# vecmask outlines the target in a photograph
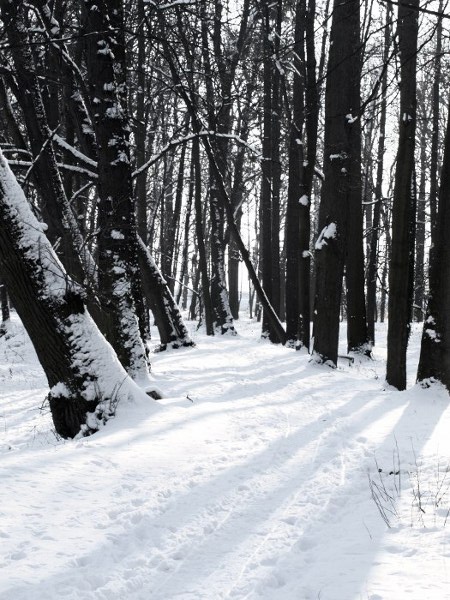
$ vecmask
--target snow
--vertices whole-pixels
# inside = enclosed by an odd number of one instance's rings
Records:
[[[304,351],[295,352],[260,340],[260,325],[244,318],[238,320],[239,335],[207,338],[189,322],[197,347],[153,354],[153,375],[166,395],[155,412],[153,401],[117,405],[117,416],[92,437],[63,442],[55,437],[44,399],[47,391],[45,379],[24,330],[14,315],[6,336],[0,339],[0,539],[0,600],[176,600],[256,599],[273,600],[442,600],[448,596],[450,548],[450,414],[447,391],[434,383],[428,390],[414,385],[421,330],[414,326],[409,350],[409,389],[405,392],[390,390],[384,383],[386,326],[378,326],[374,360],[355,358],[353,365],[343,359],[335,370],[313,364]]]
[[[315,244],[315,250],[321,250],[324,246],[328,245],[327,240],[334,239],[337,234],[337,227],[335,222],[331,222],[322,229]]]
[[[308,206],[309,204],[309,197],[306,195],[302,195],[299,200],[299,203],[304,206]]]
[[[348,158],[348,156],[345,152],[341,151],[343,152],[332,154],[330,154],[330,161],[337,160],[344,160]]]

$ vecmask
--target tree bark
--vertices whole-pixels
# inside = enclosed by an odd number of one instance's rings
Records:
[[[194,198],[196,221],[196,233],[199,256],[199,269],[201,280],[203,295],[206,330],[207,335],[214,335],[214,318],[212,301],[210,293],[204,231],[203,223],[202,206],[201,168],[200,161],[200,151],[198,138],[193,140],[192,153],[192,159],[194,163],[195,181],[195,187]]]
[[[414,279],[414,314],[416,321],[423,322],[425,294],[425,273],[424,264],[425,256],[426,212],[426,144],[427,140],[425,123],[423,123],[421,128],[420,141],[420,180],[417,200],[416,223],[416,249]]]
[[[399,49],[401,62],[399,139],[392,214],[392,245],[389,276],[387,364],[386,381],[401,391],[406,388],[406,354],[410,329],[411,308],[412,304],[411,258],[411,225],[414,220],[413,204],[414,184],[414,160],[416,117],[416,62],[418,27],[418,0],[413,0],[407,5],[399,5],[398,14]]]
[[[121,0],[87,0],[83,5],[86,36],[86,48],[88,79],[94,116],[94,126],[98,147],[98,260],[100,299],[104,315],[104,332],[126,370],[136,379],[147,385],[148,375],[146,352],[141,338],[137,314],[136,300],[142,300],[138,259],[137,236],[134,210],[129,143],[129,125],[127,112],[123,36],[123,16]]]
[[[439,206],[434,248],[431,255],[430,274],[430,293],[423,332],[417,379],[425,383],[437,380],[445,385],[450,391],[450,245],[448,241],[448,233],[450,229],[450,118],[448,118],[439,197]]]
[[[382,186],[383,181],[387,104],[387,68],[383,73],[381,84],[381,99],[379,129],[379,133],[377,151],[377,163],[375,189],[375,199],[376,203],[373,210],[372,230],[370,234],[367,279],[367,315],[368,337],[369,343],[373,346],[375,343],[375,317],[377,310],[377,300],[376,295],[377,287],[378,265],[378,246],[380,226],[381,209],[383,200]],[[386,17],[384,38],[383,61],[383,65],[387,63],[391,40],[390,27],[391,11],[388,6],[386,13]]]
[[[142,275],[143,287],[147,301],[154,315],[156,324],[159,332],[161,345],[159,349],[164,351],[169,345],[173,348],[192,346],[193,344],[182,318],[181,314],[168,285],[158,268],[149,251],[141,238],[138,238],[139,261]]]
[[[325,105],[324,181],[319,212],[319,237],[316,243],[316,280],[314,322],[314,353],[316,361],[327,362],[334,366],[337,362],[341,295],[344,266],[350,252],[355,251],[357,263],[350,262],[348,266],[352,282],[348,288],[355,291],[355,297],[351,296],[350,317],[356,322],[359,331],[362,315],[355,310],[361,303],[359,286],[354,288],[359,280],[361,235],[356,231],[360,224],[361,207],[360,186],[360,132],[359,97],[360,75],[359,3],[355,0],[343,4],[335,0],[331,30]],[[358,236],[357,247],[349,247],[349,231]],[[352,342],[356,348],[362,342],[358,334]],[[356,211],[351,216],[349,211]]]
[[[272,304],[273,290],[273,265],[272,254],[273,250],[272,237],[273,208],[272,197],[273,176],[272,171],[272,83],[273,75],[272,58],[273,50],[271,40],[272,31],[270,14],[272,9],[268,0],[263,3],[262,27],[263,47],[263,84],[262,153],[260,199],[260,217],[261,221],[260,230],[261,264],[263,286],[269,300]],[[263,310],[262,325],[262,336],[274,341],[274,332],[271,330],[267,314]]]
[[[286,333],[289,345],[298,344],[309,348],[309,309],[303,301],[305,297],[305,284],[309,289],[309,266],[310,262],[309,247],[310,242],[309,221],[309,209],[310,201],[307,187],[304,160],[304,153],[305,141],[303,131],[305,117],[304,112],[304,96],[305,90],[304,71],[302,63],[304,59],[305,17],[305,0],[299,0],[296,5],[295,22],[294,63],[292,110],[289,144],[289,168],[288,191],[286,214],[286,322]],[[308,271],[307,282],[301,274],[303,267]]]
[[[435,241],[435,233],[437,225],[438,199],[439,188],[438,181],[439,148],[440,134],[440,94],[442,63],[442,51],[443,21],[442,17],[438,17],[436,33],[436,51],[433,63],[434,70],[433,77],[432,100],[432,132],[430,154],[430,184],[429,197],[431,233],[431,247],[433,248]],[[438,12],[443,14],[443,0],[440,0]]]
[[[2,321],[0,327],[0,333],[4,331],[5,324],[9,321],[10,317],[10,311],[8,295],[6,284],[0,279],[0,301],[1,305]]]

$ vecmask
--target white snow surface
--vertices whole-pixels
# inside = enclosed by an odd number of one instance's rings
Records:
[[[140,402],[118,405],[116,417],[94,436],[70,441],[57,440],[45,403],[46,381],[19,320],[11,322],[7,336],[0,339],[0,600],[247,600],[444,600],[449,597],[450,539],[450,415],[448,393],[437,384],[425,390],[413,385],[421,330],[416,328],[410,344],[410,389],[401,393],[384,386],[386,327],[379,326],[373,360],[356,358],[353,364],[343,358],[336,370],[309,362],[309,355],[260,341],[260,325],[244,318],[236,323],[239,335],[208,338],[191,328],[197,347],[153,354],[153,375],[166,396],[159,411]]]

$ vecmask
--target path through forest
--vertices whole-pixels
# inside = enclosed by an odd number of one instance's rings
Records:
[[[440,599],[448,596],[450,548],[450,459],[448,395],[439,386],[425,391],[414,386],[404,393],[384,389],[384,349],[377,347],[374,361],[342,361],[338,371],[309,363],[309,357],[259,340],[259,324],[239,321],[240,336],[209,339],[193,332],[198,347],[153,355],[153,374],[168,397],[158,405],[118,406],[118,417],[93,437],[65,442],[55,439],[46,409],[39,410],[45,395],[45,380],[20,324],[14,321],[8,340],[0,340],[0,538],[0,599],[5,600],[150,600],[263,599],[267,600]],[[417,330],[411,345],[411,377],[413,381],[419,334]],[[383,520],[371,494],[371,486],[389,525]]]

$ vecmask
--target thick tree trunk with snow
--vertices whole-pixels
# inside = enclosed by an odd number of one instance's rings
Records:
[[[37,221],[22,191],[3,156],[0,153],[0,268],[14,305],[29,335],[48,380],[50,408],[57,433],[63,437],[73,437],[81,431],[86,435],[94,431],[113,414],[117,402],[132,397],[143,397],[144,393],[129,378],[110,346],[103,337],[86,310],[83,289],[68,276],[43,231],[42,224]]]
[[[121,29],[122,23],[122,4],[120,0],[102,1],[92,0],[83,3],[86,37],[86,49],[88,78],[98,151],[98,263],[100,299],[104,315],[103,331],[115,350],[122,364],[134,379],[141,380],[145,386],[148,375],[145,349],[141,339],[138,320],[136,316],[136,300],[141,294],[137,246],[137,236],[134,210],[129,143],[129,128],[124,77],[124,51]]]
[[[349,210],[355,210],[357,193],[360,182],[358,144],[360,134],[359,115],[359,82],[358,74],[360,66],[359,2],[352,0],[343,4],[335,0],[331,32],[325,104],[324,180],[319,213],[319,237],[316,243],[316,280],[314,322],[314,353],[317,360],[335,365],[337,361],[342,280],[347,251],[352,252],[348,245]]]
[[[310,232],[311,225],[310,206],[317,147],[319,105],[318,100],[319,95],[316,71],[315,44],[315,0],[310,0],[307,5],[306,0],[298,0],[296,4],[295,23],[293,92],[292,118],[289,144],[289,178],[286,223],[286,291],[285,295],[286,309],[286,331],[289,345],[296,342],[298,348],[305,347],[309,351],[310,343],[310,309],[311,275]]]

